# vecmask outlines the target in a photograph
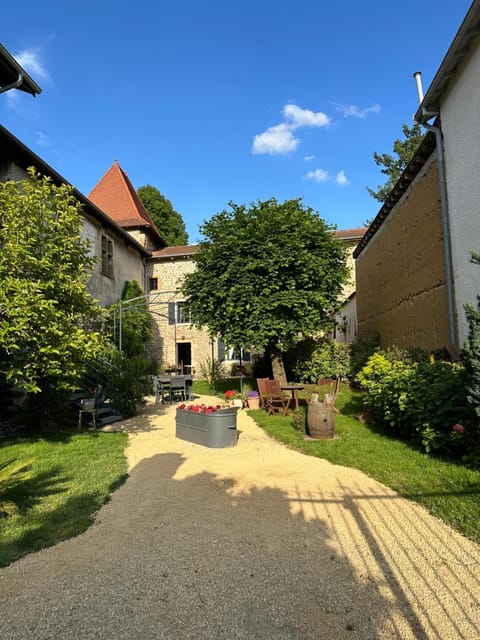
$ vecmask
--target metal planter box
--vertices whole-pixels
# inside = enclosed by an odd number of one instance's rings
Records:
[[[236,445],[238,437],[237,426],[237,409],[233,408],[219,410],[209,414],[199,413],[186,410],[177,409],[176,416],[176,437],[197,444],[212,448],[221,448],[232,447]]]

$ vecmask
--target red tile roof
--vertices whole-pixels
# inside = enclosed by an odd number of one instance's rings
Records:
[[[147,212],[137,193],[127,175],[115,160],[113,164],[97,184],[88,196],[90,200],[106,213],[121,226],[125,228],[136,228],[147,227],[161,244],[165,244],[160,232]]]
[[[335,230],[335,236],[342,240],[359,240],[363,237],[367,230],[365,226],[364,228],[358,228],[343,230]]]
[[[197,245],[183,245],[181,246],[175,246],[165,247],[164,249],[158,250],[152,252],[152,258],[167,258],[184,257],[188,257],[192,255],[198,250],[199,246]]]

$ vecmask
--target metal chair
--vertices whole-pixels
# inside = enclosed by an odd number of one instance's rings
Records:
[[[160,378],[159,376],[152,376],[153,385],[155,396],[155,402],[157,403],[161,402],[163,404],[166,400],[170,400],[170,382]]]
[[[170,402],[180,400],[187,400],[187,389],[186,380],[185,376],[172,376],[170,382]]]

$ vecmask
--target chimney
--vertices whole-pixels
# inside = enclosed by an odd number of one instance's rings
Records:
[[[414,79],[415,78],[419,103],[420,105],[422,102],[424,97],[422,84],[421,75],[422,75],[420,71],[416,71],[413,75]]]

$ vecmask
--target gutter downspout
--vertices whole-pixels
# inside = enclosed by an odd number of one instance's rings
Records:
[[[0,94],[19,87],[23,83],[24,77],[20,72],[17,79],[14,83],[13,83],[0,88]]]
[[[445,263],[445,272],[450,345],[456,354],[458,350],[458,346],[457,336],[455,328],[455,311],[453,289],[452,255],[450,237],[450,222],[447,193],[447,188],[444,155],[443,135],[439,127],[422,122],[419,123],[428,131],[434,133],[436,142],[441,208],[441,218]],[[414,77],[416,81],[419,100],[420,104],[423,100],[423,93],[421,85],[421,72],[415,72]],[[431,116],[438,115],[438,113]]]

